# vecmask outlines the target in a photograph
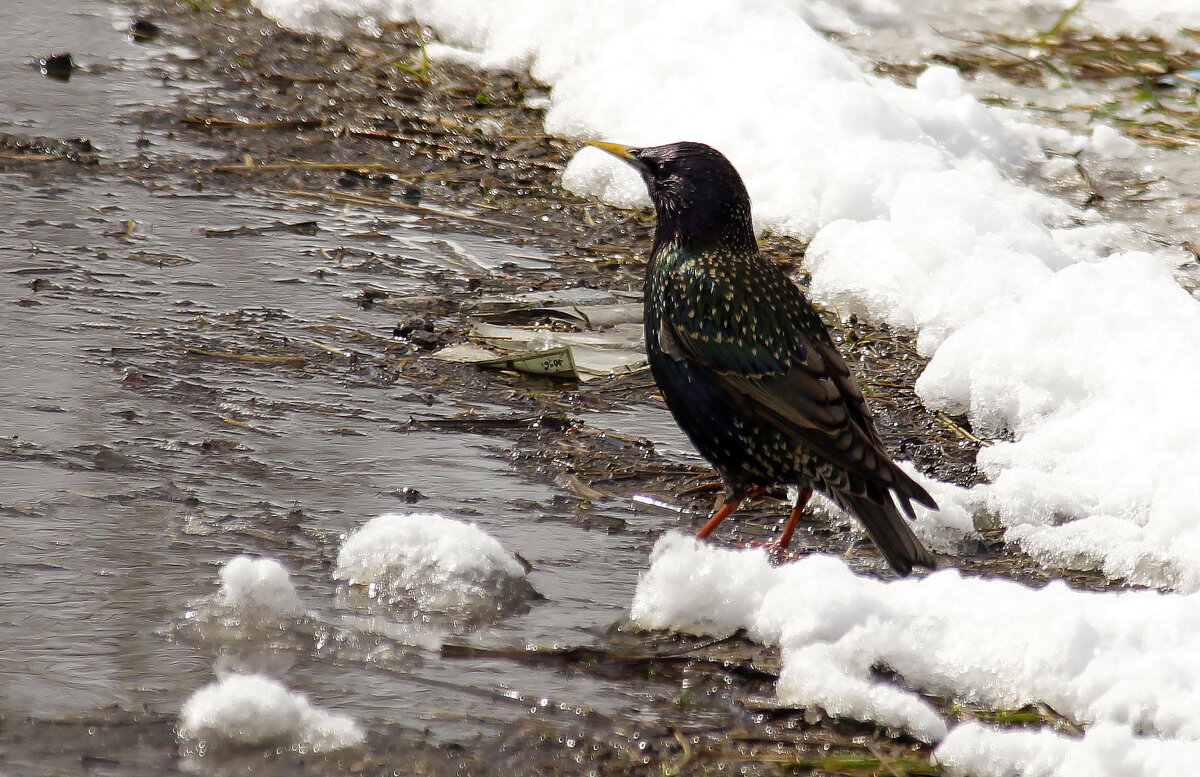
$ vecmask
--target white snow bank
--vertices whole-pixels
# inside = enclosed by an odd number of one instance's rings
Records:
[[[532,591],[525,579],[525,568],[499,542],[474,525],[433,513],[379,515],[345,539],[339,554],[333,576],[352,584],[366,586],[369,596],[394,604],[411,604],[421,612],[451,613],[503,607],[527,596]]]
[[[1011,306],[993,310],[951,335],[937,352],[916,388],[933,407],[968,411],[978,430],[1013,429],[1015,442],[999,442],[978,454],[980,469],[994,482],[983,491],[987,504],[1009,528],[1008,535],[1036,558],[1083,568],[1100,568],[1110,577],[1190,591],[1200,590],[1200,481],[1194,476],[1200,464],[1200,415],[1186,411],[1200,395],[1200,304],[1172,280],[1155,258],[1144,254],[1121,254],[1091,263],[1076,264],[1050,276]]]
[[[1194,772],[1200,760],[1200,743],[1192,741],[1174,741],[1133,736],[1127,727],[1099,725],[1087,731],[1082,738],[1065,737],[1048,730],[1000,730],[976,723],[966,723],[954,729],[936,750],[935,759],[944,766],[947,777],[971,776],[977,777],[1177,777]]]
[[[365,740],[364,733],[352,718],[314,707],[304,695],[290,690],[277,680],[258,674],[232,674],[199,689],[184,704],[181,713],[180,732],[183,737],[243,745],[290,744],[316,751],[334,750],[359,745]]]
[[[835,223],[820,232],[806,254],[814,273],[812,296],[839,308],[877,316],[919,331],[918,346],[933,357],[915,388],[929,407],[968,415],[977,433],[987,436],[1010,430],[1014,442],[1000,442],[980,452],[977,463],[993,483],[975,489],[980,500],[1009,528],[1007,537],[1044,562],[1102,569],[1108,576],[1188,591],[1200,589],[1200,484],[1189,474],[1200,468],[1200,415],[1181,412],[1200,392],[1200,304],[1176,283],[1162,257],[1129,252],[1074,261],[1060,239],[1063,230],[1036,229],[1027,209],[1033,201],[997,178],[989,195],[977,198],[979,177],[967,182],[963,171],[908,176],[886,219]]]
[[[1200,416],[1179,411],[1200,394],[1196,303],[1172,281],[1173,256],[1115,253],[1120,244],[1134,244],[1127,231],[1020,184],[1019,176],[1051,166],[1043,149],[1125,157],[1136,150],[1104,130],[1082,138],[1030,124],[970,97],[957,72],[931,66],[911,89],[864,73],[860,62],[808,27],[812,12],[893,15],[894,2],[828,1],[803,12],[795,4],[757,0],[696,0],[681,14],[677,4],[618,0],[411,0],[254,0],[262,11],[290,27],[320,28],[326,15],[379,21],[412,17],[435,30],[442,54],[483,67],[524,67],[554,90],[545,125],[555,135],[647,144],[687,139],[708,142],[724,151],[744,175],[760,227],[813,240],[808,255],[815,301],[916,331],[921,350],[933,360],[918,386],[922,399],[933,408],[967,412],[981,431],[1009,430],[1014,441],[989,448],[979,461],[994,483],[978,487],[969,501],[989,508],[1031,555],[1048,563],[1093,566],[1140,583],[1200,589],[1200,504],[1190,472],[1200,471]],[[564,172],[565,186],[621,204],[646,203],[645,188],[632,170],[596,150],[584,150]],[[1079,12],[1157,19],[1162,8],[1189,18],[1200,13],[1188,0],[1147,6],[1130,0],[1088,0]]]
[[[754,640],[781,647],[782,667],[776,693],[783,704],[819,707],[830,714],[905,728],[932,742],[946,737],[946,724],[937,711],[912,690],[875,678],[871,667],[887,665],[911,688],[991,708],[1014,708],[1041,701],[1080,724],[1113,727],[1200,746],[1200,606],[1200,594],[1165,594],[1151,591],[1095,593],[1075,591],[1058,581],[1037,589],[1008,580],[963,577],[956,569],[889,582],[853,574],[840,559],[816,555],[773,568],[762,550],[727,550],[672,533],[659,541],[633,600],[632,616],[640,626],[721,635],[743,627]]]
[[[300,615],[305,609],[291,582],[287,569],[279,561],[268,558],[258,558],[242,555],[229,560],[220,571],[221,588],[217,600],[219,605],[252,615],[282,618]]]

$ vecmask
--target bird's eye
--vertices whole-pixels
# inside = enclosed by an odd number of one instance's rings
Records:
[[[643,155],[640,151],[632,154],[642,166],[651,174],[658,174],[661,170],[662,165],[659,160],[649,156]]]

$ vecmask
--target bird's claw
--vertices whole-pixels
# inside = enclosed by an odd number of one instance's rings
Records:
[[[766,541],[758,540],[750,540],[741,544],[741,547],[748,548],[760,548],[765,550],[771,563],[777,566],[799,558],[799,554],[792,550],[782,546],[775,540]]]

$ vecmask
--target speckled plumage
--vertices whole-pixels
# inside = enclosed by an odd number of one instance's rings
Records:
[[[722,476],[728,490],[725,502],[699,536],[705,536],[753,490],[784,484],[819,490],[860,520],[894,569],[905,575],[914,565],[934,568],[937,561],[913,534],[895,502],[912,515],[911,500],[936,509],[933,499],[892,461],[875,429],[860,389],[815,311],[779,265],[761,255],[753,234],[749,196],[735,169],[720,152],[698,143],[679,143],[642,149],[595,143],[641,171],[657,211],[658,223],[645,285],[646,346],[653,375],[680,427]],[[779,542],[784,548],[810,490],[805,490]]]

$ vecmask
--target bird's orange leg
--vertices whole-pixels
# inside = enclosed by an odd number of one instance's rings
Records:
[[[701,539],[707,538],[728,515],[735,511],[740,503],[740,500],[735,501],[731,500],[723,502],[706,523],[696,534],[696,538]]]
[[[741,497],[734,497],[723,501],[703,527],[694,535],[699,539],[705,539],[718,527],[720,523],[738,508],[745,499],[757,497],[766,491],[760,487],[753,487]]]
[[[813,489],[805,486],[801,491],[784,527],[774,544],[779,552],[786,551],[791,541],[795,529],[802,513],[813,493]]]

